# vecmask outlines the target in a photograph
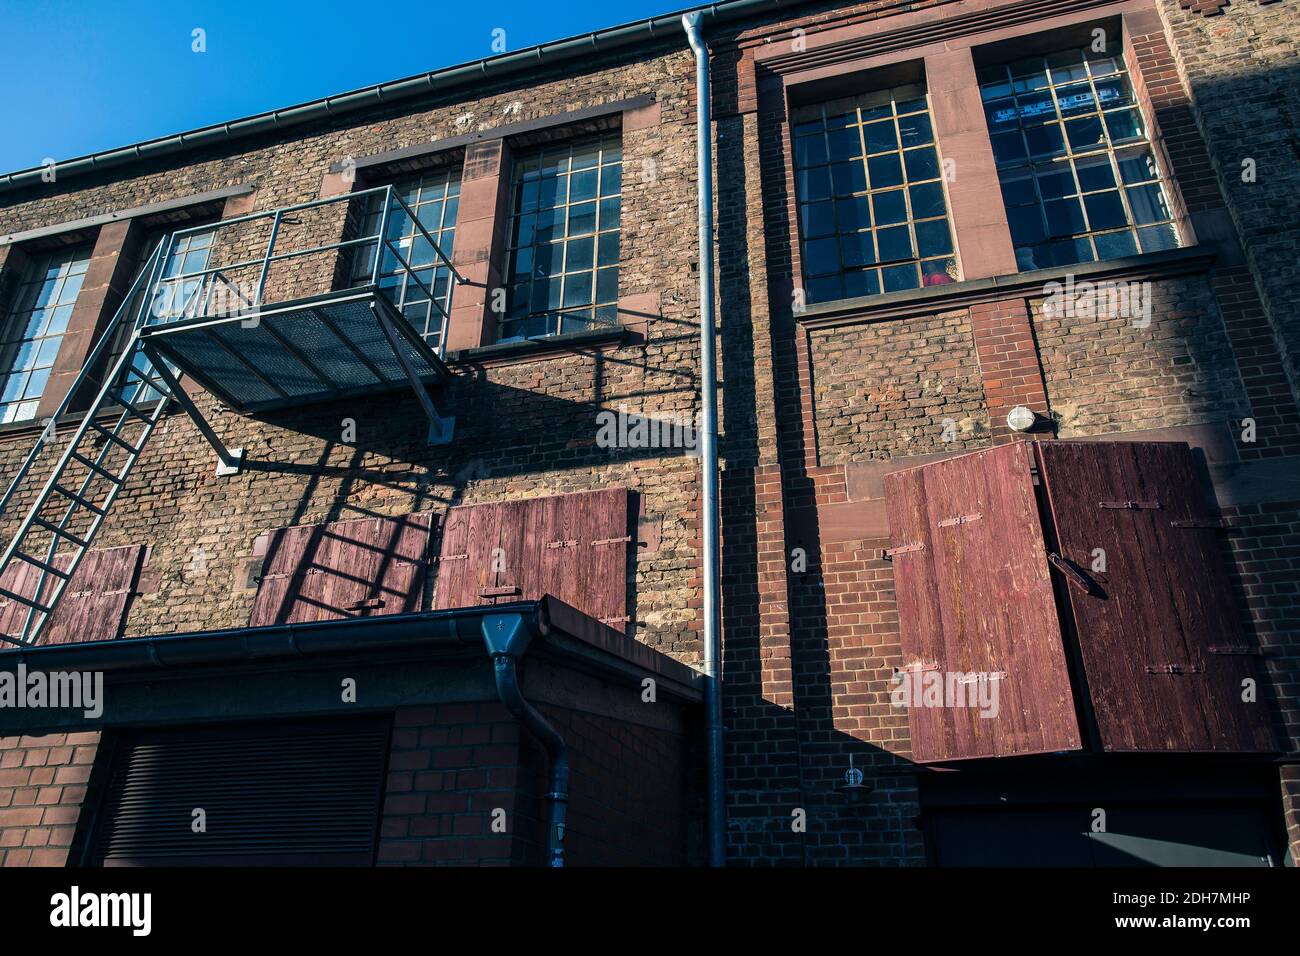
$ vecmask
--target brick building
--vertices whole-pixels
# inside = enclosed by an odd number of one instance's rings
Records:
[[[571,864],[701,864],[708,858],[700,459],[693,454],[700,389],[696,62],[677,16],[667,16],[69,162],[0,176],[4,564],[0,591],[0,861],[4,866],[138,863],[535,864],[562,853]],[[1289,0],[932,0],[864,3],[731,0],[703,15],[712,93],[720,428],[722,683],[727,862],[738,864],[1184,863],[1281,864],[1300,842],[1300,413],[1300,318],[1288,290],[1296,268],[1300,32]],[[32,674],[103,675],[102,714],[34,702]]]

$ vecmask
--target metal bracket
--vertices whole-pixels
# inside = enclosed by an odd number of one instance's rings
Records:
[[[1068,581],[1088,594],[1092,594],[1096,591],[1094,583],[1069,561],[1053,551],[1047,555],[1049,563],[1063,573]]]
[[[937,524],[938,527],[947,527],[960,526],[980,519],[983,517],[982,513],[971,513],[956,516],[940,520]]]
[[[908,673],[919,673],[940,670],[940,663],[936,660],[913,660],[896,669],[897,672]]]
[[[370,307],[396,358],[407,376],[424,413],[430,424],[428,439],[429,445],[446,445],[453,440],[455,417],[445,417],[440,414],[430,398],[424,385],[401,346],[400,339],[401,333],[394,328],[390,318],[373,300]]]
[[[895,555],[900,554],[923,551],[925,548],[924,542],[912,542],[893,548],[885,549],[882,553],[882,557],[886,560],[891,561]]]
[[[1208,648],[1209,653],[1218,655],[1233,656],[1246,656],[1263,658],[1265,656],[1263,651],[1257,648],[1243,645],[1213,645]]]
[[[170,397],[174,399],[192,420],[204,438],[215,450],[219,460],[216,473],[219,477],[237,475],[241,470],[244,459],[244,448],[230,449],[223,443],[183,388],[179,380],[168,367],[165,360],[149,345],[141,343],[141,347],[157,374],[167,386]]]
[[[1177,519],[1170,522],[1171,526],[1177,528],[1203,529],[1220,530],[1228,530],[1228,527],[1222,519]]]
[[[1155,666],[1149,665],[1145,667],[1146,673],[1161,676],[1180,676],[1186,674],[1194,674],[1203,672],[1203,667],[1198,664],[1193,665],[1173,663]]]
[[[1145,501],[1133,500],[1108,500],[1099,502],[1099,508],[1103,509],[1124,510],[1158,510],[1162,508],[1160,502],[1149,500]]]

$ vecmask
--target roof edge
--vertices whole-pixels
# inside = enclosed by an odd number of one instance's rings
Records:
[[[722,0],[716,3],[653,17],[452,66],[249,116],[45,165],[0,174],[0,193],[39,184],[53,173],[55,182],[105,169],[189,151],[213,144],[229,142],[264,132],[290,128],[327,117],[332,117],[461,86],[475,80],[503,78],[538,65],[550,66],[608,50],[620,49],[663,37],[679,37],[684,45],[686,40],[679,21],[685,13],[699,12],[707,24],[727,22],[754,14],[802,5],[808,0]]]

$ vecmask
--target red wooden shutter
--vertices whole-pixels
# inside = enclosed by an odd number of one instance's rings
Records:
[[[287,528],[266,533],[255,548],[266,556],[250,620],[251,626],[395,614],[420,610],[423,605],[423,588],[433,516],[426,512],[395,518],[369,518]]]
[[[127,608],[134,594],[145,551],[145,546],[132,545],[117,548],[87,551],[64,589],[53,615],[45,626],[37,643],[42,645],[116,639],[125,622]],[[40,571],[22,562],[13,562],[0,581],[0,586],[27,597],[34,595]],[[21,634],[28,606],[8,599],[0,599],[0,633],[16,636]],[[53,591],[55,578],[48,576],[44,590],[46,599]],[[55,559],[55,566],[66,569],[68,562],[66,555]]]
[[[938,705],[916,706],[915,694],[908,709],[915,758],[918,762],[1072,750],[1082,746],[1030,468],[1030,449],[1018,443],[886,476],[905,672],[913,692],[928,679],[945,687],[961,673],[968,682],[975,674],[997,683],[996,713],[982,714],[981,709],[945,699]]]
[[[467,607],[541,598],[548,594],[620,630],[627,629],[627,558],[630,541],[627,489],[608,490],[458,507],[449,511],[442,539],[435,606],[439,608]]]
[[[1264,702],[1242,702],[1242,681],[1249,677],[1261,686],[1260,674],[1245,638],[1191,451],[1179,443],[1049,442],[1038,447],[1062,556],[1084,572],[1093,588],[1070,587],[1069,598],[1102,747],[1109,751],[1273,751],[1278,748]],[[1093,570],[1095,548],[1104,550],[1105,570]]]

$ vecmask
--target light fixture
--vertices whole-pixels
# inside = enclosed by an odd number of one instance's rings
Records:
[[[872,787],[864,783],[864,773],[853,765],[853,754],[849,754],[849,767],[844,774],[844,783],[837,788],[844,796],[847,804],[852,805],[858,804],[869,794],[873,791]]]
[[[1028,432],[1034,429],[1039,420],[1039,416],[1033,411],[1024,405],[1017,405],[1008,412],[1006,419],[1008,427],[1017,432]]]

